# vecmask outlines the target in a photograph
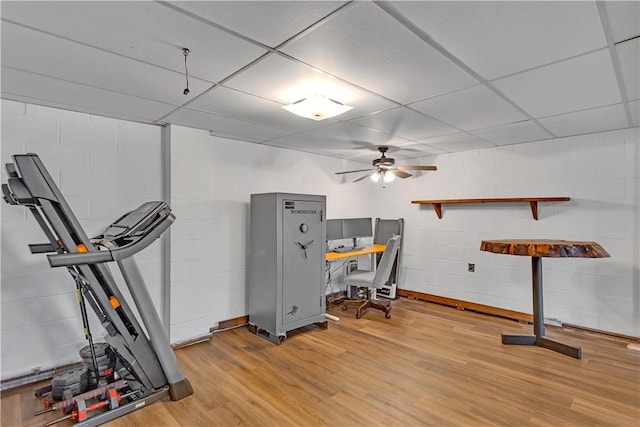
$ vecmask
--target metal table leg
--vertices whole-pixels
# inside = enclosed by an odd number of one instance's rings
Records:
[[[577,359],[581,359],[582,353],[580,347],[574,347],[554,341],[545,337],[543,306],[542,262],[541,257],[533,256],[532,261],[533,313],[533,324],[534,334],[502,334],[502,343],[509,345],[535,345],[553,350]]]

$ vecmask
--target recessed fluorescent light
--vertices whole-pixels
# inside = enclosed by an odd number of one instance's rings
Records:
[[[321,95],[316,94],[302,99],[288,105],[281,107],[294,114],[317,121],[336,116],[352,109],[354,107],[345,105],[339,102]]]

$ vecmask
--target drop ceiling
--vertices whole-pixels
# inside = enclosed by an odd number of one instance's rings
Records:
[[[118,1],[62,2],[1,1],[1,98],[152,124],[174,124],[209,130],[212,135],[359,161],[369,161],[376,156],[376,146],[389,145],[395,158],[402,159],[639,126],[640,3],[636,1],[611,2],[573,1],[508,2],[398,1],[385,2],[299,1]],[[355,108],[340,116],[319,122],[295,116],[280,107],[317,92]],[[183,94],[187,81],[183,48],[189,48],[187,59],[189,95]]]

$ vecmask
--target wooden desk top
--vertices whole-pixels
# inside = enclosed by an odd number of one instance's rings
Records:
[[[611,257],[597,242],[536,239],[508,239],[504,240],[482,240],[480,250],[500,254],[542,257],[551,257],[555,258],[564,257],[593,258]]]
[[[326,261],[332,261],[344,258],[354,257],[358,256],[367,255],[374,253],[384,252],[386,245],[382,244],[373,244],[365,247],[361,250],[343,253],[331,252],[327,252],[325,257]]]

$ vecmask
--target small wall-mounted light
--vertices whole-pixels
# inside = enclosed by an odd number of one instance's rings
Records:
[[[352,109],[354,107],[345,105],[335,100],[326,97],[322,95],[314,94],[314,95],[301,99],[291,104],[281,107],[294,114],[317,121],[336,116]]]

